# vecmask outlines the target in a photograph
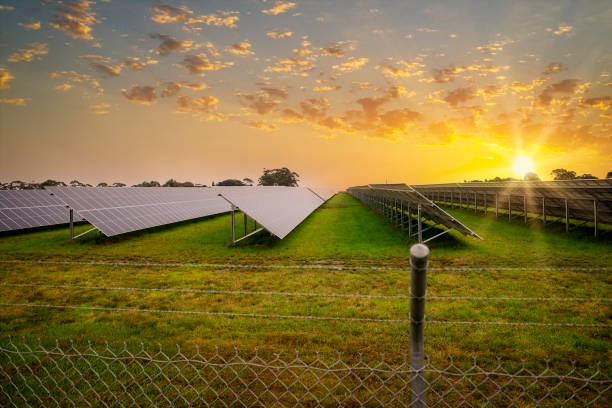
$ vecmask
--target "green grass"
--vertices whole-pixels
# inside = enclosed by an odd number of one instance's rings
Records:
[[[415,241],[353,198],[342,193],[323,205],[282,242],[264,232],[231,247],[229,215],[223,215],[113,238],[89,235],[70,243],[67,227],[0,236],[0,260],[46,260],[206,263],[271,264],[280,266],[263,269],[204,266],[147,266],[0,264],[1,282],[8,283],[261,291],[408,295],[409,291],[409,246]],[[374,323],[155,314],[151,313],[86,311],[1,307],[0,332],[5,336],[39,337],[44,344],[58,339],[95,342],[197,345],[211,347],[290,351],[297,348],[307,354],[315,351],[380,352],[398,355],[408,351],[408,325],[403,323]],[[430,270],[428,277],[428,296],[611,297],[612,278],[607,270],[571,270],[572,267],[594,268],[612,265],[611,241],[593,238],[579,230],[567,235],[554,226],[544,229],[470,213],[456,210],[452,214],[484,238],[483,242],[454,232],[430,243],[432,267],[526,267],[522,270]],[[406,299],[361,299],[239,295],[182,294],[175,293],[0,287],[0,303],[31,303],[270,314],[360,317],[408,319],[409,303]],[[506,359],[553,360],[564,364],[573,359],[585,366],[596,360],[611,361],[611,329],[534,328],[428,325],[425,330],[426,352],[439,360],[451,354],[460,358],[475,355],[488,361],[499,355]],[[428,320],[449,320],[533,322],[611,323],[612,309],[610,303],[431,301],[427,305]],[[392,270],[335,269],[301,269],[281,267],[299,264],[383,265],[396,267]],[[561,268],[553,270],[528,269],[550,266]],[[76,232],[85,231],[89,225],[79,225]]]

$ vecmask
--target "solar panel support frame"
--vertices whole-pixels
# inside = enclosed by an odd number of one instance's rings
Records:
[[[70,234],[70,240],[74,240],[74,232],[73,215],[73,210],[71,207],[69,210],[69,216]]]
[[[254,229],[251,233],[247,233],[248,231],[248,214],[242,210],[244,218],[244,233],[245,235],[238,239],[236,239],[236,232],[235,228],[236,224],[235,219],[235,211],[240,209],[220,193],[218,195],[226,201],[231,205],[231,219],[232,241],[232,245],[237,243],[264,230],[264,227],[257,228],[257,221],[251,217],[254,222]]]

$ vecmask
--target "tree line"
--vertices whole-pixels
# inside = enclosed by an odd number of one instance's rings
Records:
[[[299,174],[285,167],[277,169],[264,169],[262,175],[258,180],[258,185],[263,186],[282,186],[297,187],[299,180]],[[22,190],[31,189],[41,189],[45,187],[54,186],[89,187],[93,187],[93,184],[83,183],[75,179],[67,183],[52,179],[48,179],[40,183],[34,182],[26,182],[19,180],[4,183],[0,183],[0,189]],[[157,181],[145,181],[134,185],[131,187],[207,187],[207,185],[195,183],[189,181],[181,182],[171,178],[163,184]],[[251,178],[246,177],[240,180],[231,178],[223,180],[216,183],[213,181],[211,186],[253,186],[254,182]],[[126,187],[126,183],[116,182],[112,183],[100,182],[95,187]]]
[[[552,170],[550,174],[553,178],[553,180],[594,180],[599,178],[589,173],[579,175],[574,171],[567,170],[562,168]],[[464,180],[464,182],[497,182],[520,181],[541,181],[540,177],[536,174],[531,172],[527,173],[523,179],[519,179],[510,177],[500,178],[502,177],[496,177],[491,179],[477,180],[469,180],[471,181]],[[607,173],[605,179],[612,179],[612,171]]]

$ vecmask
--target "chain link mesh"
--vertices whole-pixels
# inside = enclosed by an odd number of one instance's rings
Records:
[[[410,407],[410,378],[414,373],[406,356],[390,359],[384,356],[368,359],[362,356],[321,356],[317,353],[309,357],[253,352],[202,352],[197,348],[188,353],[177,346],[173,349],[122,346],[59,344],[50,347],[11,340],[0,346],[0,401],[2,406],[113,407],[154,406],[165,407],[302,407],[321,406]],[[571,366],[555,370],[548,363],[535,369],[524,363],[501,363],[457,362],[451,359],[439,368],[427,360],[424,371],[427,387],[427,407],[469,407],[484,406],[517,407],[546,406],[607,407],[611,404],[612,380],[607,371],[598,365],[587,369]]]

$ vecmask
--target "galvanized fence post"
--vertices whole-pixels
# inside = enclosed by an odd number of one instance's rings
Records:
[[[411,407],[422,408],[426,408],[426,387],[424,375],[424,334],[425,304],[427,273],[429,250],[427,246],[423,244],[414,244],[410,250],[411,273],[410,294],[410,367],[412,372],[411,379]]]

